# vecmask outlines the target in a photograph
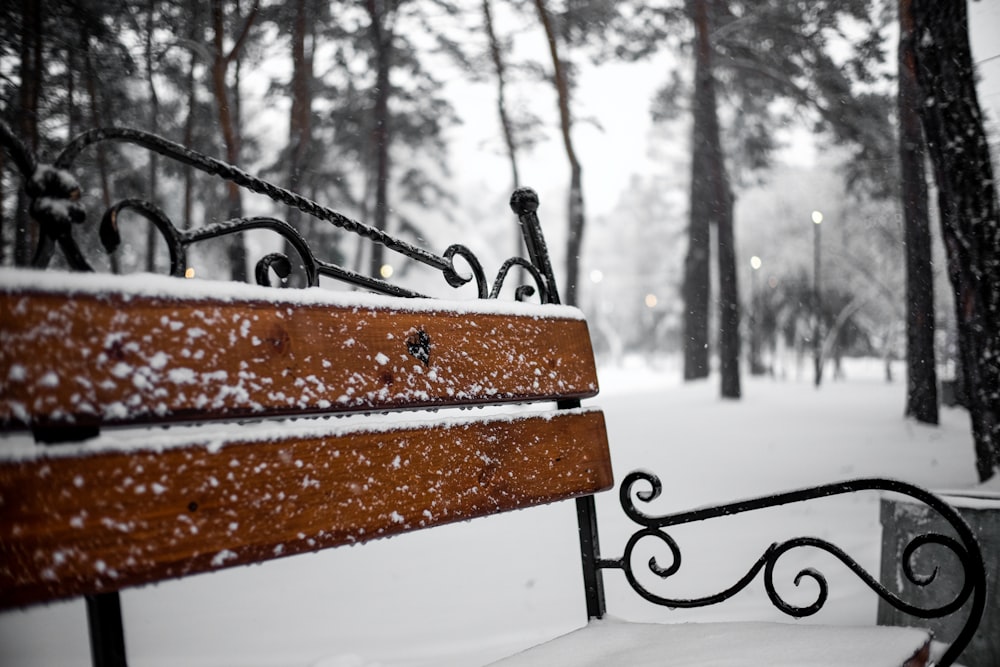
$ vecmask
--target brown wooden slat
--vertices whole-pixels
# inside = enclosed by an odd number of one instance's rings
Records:
[[[589,410],[469,420],[447,424],[401,425],[392,430],[354,430],[315,435],[289,434],[276,441],[231,441],[221,446],[203,443],[159,448],[88,453],[84,445],[42,450],[57,454],[0,463],[0,608],[110,590],[386,536],[407,531],[601,491],[613,485],[603,413]]]
[[[114,292],[98,295],[2,289],[0,285],[0,428],[160,422],[378,410],[593,396],[598,389],[587,324],[581,319],[536,316],[541,307],[527,308],[526,315],[448,312],[432,301],[408,302],[400,309],[345,304],[334,292],[329,304],[214,299],[172,299]],[[411,350],[429,349],[429,359],[421,361]]]
[[[924,644],[901,666],[903,667],[927,667],[930,661],[931,639],[928,637]]]

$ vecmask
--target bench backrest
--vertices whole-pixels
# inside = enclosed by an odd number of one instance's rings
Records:
[[[165,278],[100,276],[51,272],[1,270],[0,275],[0,426],[6,433],[0,451],[0,608],[95,593],[355,542],[600,491],[613,485],[603,417],[599,410],[507,409],[514,414],[394,414],[404,410],[568,401],[596,395],[598,386],[588,329],[578,310],[562,306],[402,299],[316,289],[286,290]],[[263,418],[348,415],[394,413],[388,417],[281,420]]]

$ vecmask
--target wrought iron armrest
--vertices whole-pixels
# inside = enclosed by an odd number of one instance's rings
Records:
[[[793,582],[798,585],[804,577],[813,580],[818,585],[818,595],[813,603],[801,606],[789,603],[777,592],[774,582],[775,565],[786,552],[802,547],[810,547],[833,554],[884,600],[906,613],[922,619],[940,618],[958,611],[971,596],[972,602],[967,621],[938,664],[944,666],[952,664],[973,637],[984,611],[986,596],[985,565],[980,547],[970,527],[955,509],[929,491],[901,481],[877,478],[857,479],[661,516],[647,514],[637,504],[653,502],[662,493],[662,484],[656,475],[640,469],[627,475],[620,486],[619,499],[625,514],[640,527],[628,539],[621,557],[612,559],[602,558],[595,563],[599,569],[621,569],[632,588],[643,598],[655,604],[675,608],[692,608],[706,606],[727,600],[746,588],[763,569],[763,583],[772,604],[784,613],[794,617],[810,616],[823,608],[828,596],[827,578],[814,567],[799,570]],[[666,546],[672,559],[669,565],[663,567],[654,555],[646,564],[650,572],[661,580],[666,580],[679,572],[682,560],[680,547],[666,529],[689,523],[820,498],[868,490],[892,492],[908,496],[934,509],[956,532],[958,539],[939,533],[926,533],[914,537],[904,548],[902,567],[908,580],[918,586],[927,586],[937,577],[939,566],[925,575],[914,570],[914,554],[927,545],[936,544],[950,551],[960,561],[964,577],[962,588],[954,598],[937,607],[925,608],[912,605],[888,590],[850,556],[831,542],[816,537],[798,537],[771,544],[742,577],[725,590],[699,598],[667,598],[650,591],[636,576],[634,549],[644,538],[654,538]]]
[[[35,268],[46,268],[58,246],[73,271],[94,271],[74,238],[71,230],[85,221],[88,214],[81,201],[82,191],[72,171],[77,158],[87,149],[104,142],[123,143],[139,147],[271,199],[275,203],[291,207],[347,233],[360,236],[440,272],[449,286],[457,288],[475,281],[478,299],[497,298],[511,269],[517,266],[529,274],[535,285],[518,285],[514,295],[520,301],[536,294],[542,303],[559,303],[536,214],[538,196],[527,187],[514,191],[510,205],[519,218],[530,258],[511,257],[502,264],[493,282],[489,283],[479,258],[464,244],[451,244],[439,255],[360,222],[291,191],[254,176],[237,167],[151,133],[129,128],[112,127],[93,129],[70,140],[51,164],[42,164],[9,125],[0,120],[0,144],[20,173],[29,199],[31,216],[39,222],[40,232],[32,263]],[[287,221],[267,216],[242,217],[218,222],[193,229],[179,229],[161,207],[142,198],[125,198],[112,203],[102,215],[98,234],[105,251],[112,253],[121,245],[120,214],[128,210],[148,220],[157,230],[168,248],[171,276],[184,276],[188,247],[208,240],[265,228],[283,237],[298,256],[296,263],[303,268],[308,286],[317,286],[321,275],[377,293],[406,297],[419,297],[425,295],[379,278],[371,277],[321,259],[303,235]],[[257,283],[268,287],[272,270],[284,284],[292,269],[292,260],[282,253],[271,253],[256,261],[255,276]],[[461,257],[472,274],[460,272],[454,257]]]

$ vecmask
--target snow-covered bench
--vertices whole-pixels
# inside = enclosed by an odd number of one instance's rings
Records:
[[[965,604],[970,621],[942,660],[950,663],[972,635],[984,604],[982,556],[968,528],[949,507],[921,489],[885,480],[861,480],[661,517],[643,510],[661,491],[655,475],[640,471],[627,474],[618,490],[622,509],[637,528],[612,559],[599,548],[594,495],[614,486],[606,432],[601,409],[579,404],[599,392],[587,323],[578,309],[561,306],[536,215],[537,196],[520,189],[511,200],[524,232],[529,259],[506,263],[489,291],[474,255],[456,245],[440,256],[403,253],[438,267],[453,286],[466,281],[454,268],[455,256],[466,258],[482,295],[495,294],[511,266],[522,265],[533,279],[542,304],[402,298],[399,287],[349,276],[349,282],[390,293],[379,296],[319,289],[293,290],[149,276],[117,276],[33,270],[0,269],[0,489],[0,610],[86,595],[95,665],[125,665],[125,644],[117,591],[123,588],[364,541],[575,497],[588,627],[503,661],[502,665],[732,664],[917,666],[927,664],[931,638],[926,631],[904,628],[851,628],[788,624],[629,624],[605,619],[603,573],[616,569],[648,601],[674,607],[699,607],[732,597],[760,575],[773,603],[791,616],[812,615],[826,601],[827,580],[811,568],[798,574],[818,585],[819,595],[811,605],[788,604],[774,588],[774,564],[787,551],[807,546],[833,553],[884,597],[887,593],[845,553],[824,540],[803,537],[774,544],[736,583],[697,599],[665,598],[648,584],[681,576],[679,547],[666,529],[693,521],[858,490],[883,489],[911,495],[945,515],[958,537],[935,535],[914,539],[913,548],[941,544],[961,560],[966,584],[944,608],[911,611],[926,618],[954,613]],[[24,168],[32,197],[48,199],[40,214],[69,217],[74,200],[67,159],[51,168]],[[49,221],[41,242],[61,246],[73,265],[70,225]],[[316,261],[308,247],[298,249],[310,281],[345,271]],[[274,187],[276,198],[336,224],[334,213]],[[661,546],[660,556],[643,564],[636,546],[649,540]],[[207,159],[208,171],[238,180],[251,178]],[[257,266],[260,281],[282,263],[271,256]],[[174,254],[198,239],[175,232]],[[145,134],[136,143],[178,157]],[[916,580],[905,558],[900,575]],[[457,408],[491,407],[473,414]]]

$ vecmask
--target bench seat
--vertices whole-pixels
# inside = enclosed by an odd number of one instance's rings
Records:
[[[571,665],[575,667],[607,667],[613,665],[675,667],[916,667],[928,664],[931,639],[929,631],[911,628],[866,627],[744,622],[655,624],[626,622],[607,617],[592,621],[585,627],[494,663],[489,667],[550,667],[556,665]]]

